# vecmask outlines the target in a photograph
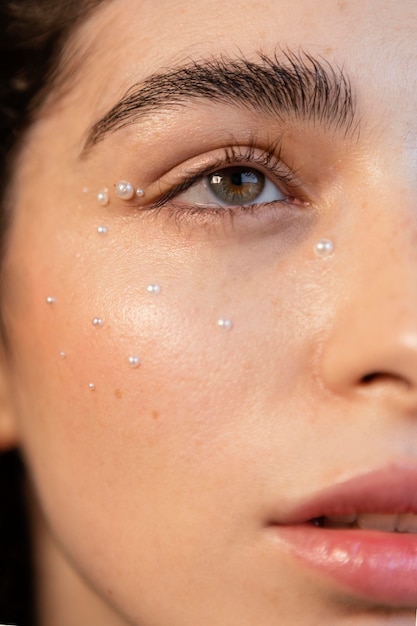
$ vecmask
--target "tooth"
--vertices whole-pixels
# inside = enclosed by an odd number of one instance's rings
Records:
[[[343,523],[349,524],[355,522],[357,517],[354,513],[349,515],[332,515],[326,516],[326,519],[332,522],[339,523]]]
[[[396,528],[398,516],[391,514],[361,514],[357,516],[357,523],[360,528],[365,529],[387,531],[394,531]]]
[[[397,527],[397,531],[405,533],[408,532],[417,533],[417,515],[409,513],[407,514],[403,514],[398,516]]]

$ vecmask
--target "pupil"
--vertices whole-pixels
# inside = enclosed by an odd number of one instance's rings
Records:
[[[265,182],[265,178],[263,174],[257,171],[241,167],[234,167],[225,169],[219,172],[212,174],[209,179],[209,184],[214,194],[223,202],[229,205],[238,205],[254,203],[264,188]]]
[[[237,186],[242,185],[243,181],[243,174],[236,172],[231,175],[231,181],[233,185]]]
[[[258,181],[257,177],[254,172],[233,172],[230,177],[233,185],[237,186],[241,186],[247,183],[253,184],[257,185]]]

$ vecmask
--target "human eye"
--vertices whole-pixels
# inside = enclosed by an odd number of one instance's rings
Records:
[[[181,172],[179,181],[171,186],[154,202],[153,207],[158,208],[167,207],[177,215],[212,216],[220,218],[226,215],[254,214],[272,207],[282,211],[282,207],[307,205],[302,193],[301,185],[293,171],[285,165],[275,147],[264,150],[257,149],[251,146],[246,148],[233,147],[224,150],[222,154],[199,167],[192,164]]]
[[[262,172],[253,167],[237,166],[220,168],[198,180],[187,190],[176,197],[177,201],[201,207],[209,207],[216,206],[220,207],[247,206],[264,203],[285,201],[286,197],[282,190]]]

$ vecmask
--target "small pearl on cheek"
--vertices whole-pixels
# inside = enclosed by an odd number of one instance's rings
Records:
[[[132,368],[136,368],[140,365],[140,361],[138,357],[136,356],[129,356],[128,361],[129,366]]]
[[[89,383],[89,385],[88,385],[90,390],[93,391],[95,390],[95,384],[93,383]]]
[[[50,305],[54,304],[56,302],[56,298],[52,296],[47,296],[46,299],[46,303]]]
[[[61,359],[65,359],[67,355],[65,351],[61,351],[60,353],[60,357]]]
[[[103,324],[103,319],[99,317],[95,317],[92,319],[92,323],[94,327],[98,328],[102,326]]]
[[[225,330],[231,330],[232,326],[233,325],[231,320],[226,318],[222,318],[217,320],[217,324],[218,328]]]
[[[149,284],[147,287],[147,292],[151,294],[159,294],[161,290],[160,286],[156,284]]]
[[[108,233],[108,230],[106,226],[99,226],[98,225],[97,230],[98,233],[103,235]]]
[[[144,190],[141,188],[137,188],[135,192],[136,196],[139,197],[143,197],[144,195]]]
[[[109,203],[108,189],[103,189],[102,190],[98,192],[96,198],[98,203],[102,206],[107,206]]]
[[[321,258],[326,258],[330,256],[333,252],[334,246],[331,240],[327,239],[320,239],[314,246],[314,251],[315,255]]]
[[[134,196],[135,192],[135,191],[133,187],[129,182],[125,181],[120,181],[115,185],[115,189],[116,195],[120,198],[124,200],[129,200]]]

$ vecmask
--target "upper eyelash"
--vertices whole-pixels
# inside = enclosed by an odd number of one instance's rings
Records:
[[[281,156],[280,142],[278,141],[260,152],[258,147],[254,144],[248,145],[242,153],[242,149],[235,146],[231,146],[224,149],[223,156],[219,157],[215,162],[211,163],[197,172],[193,171],[189,176],[186,175],[182,181],[167,191],[157,200],[147,209],[155,209],[160,208],[172,200],[178,195],[186,191],[208,175],[222,168],[241,163],[251,164],[261,166],[275,177],[288,188],[296,189],[300,184],[296,177],[296,172],[291,170],[284,165]]]

